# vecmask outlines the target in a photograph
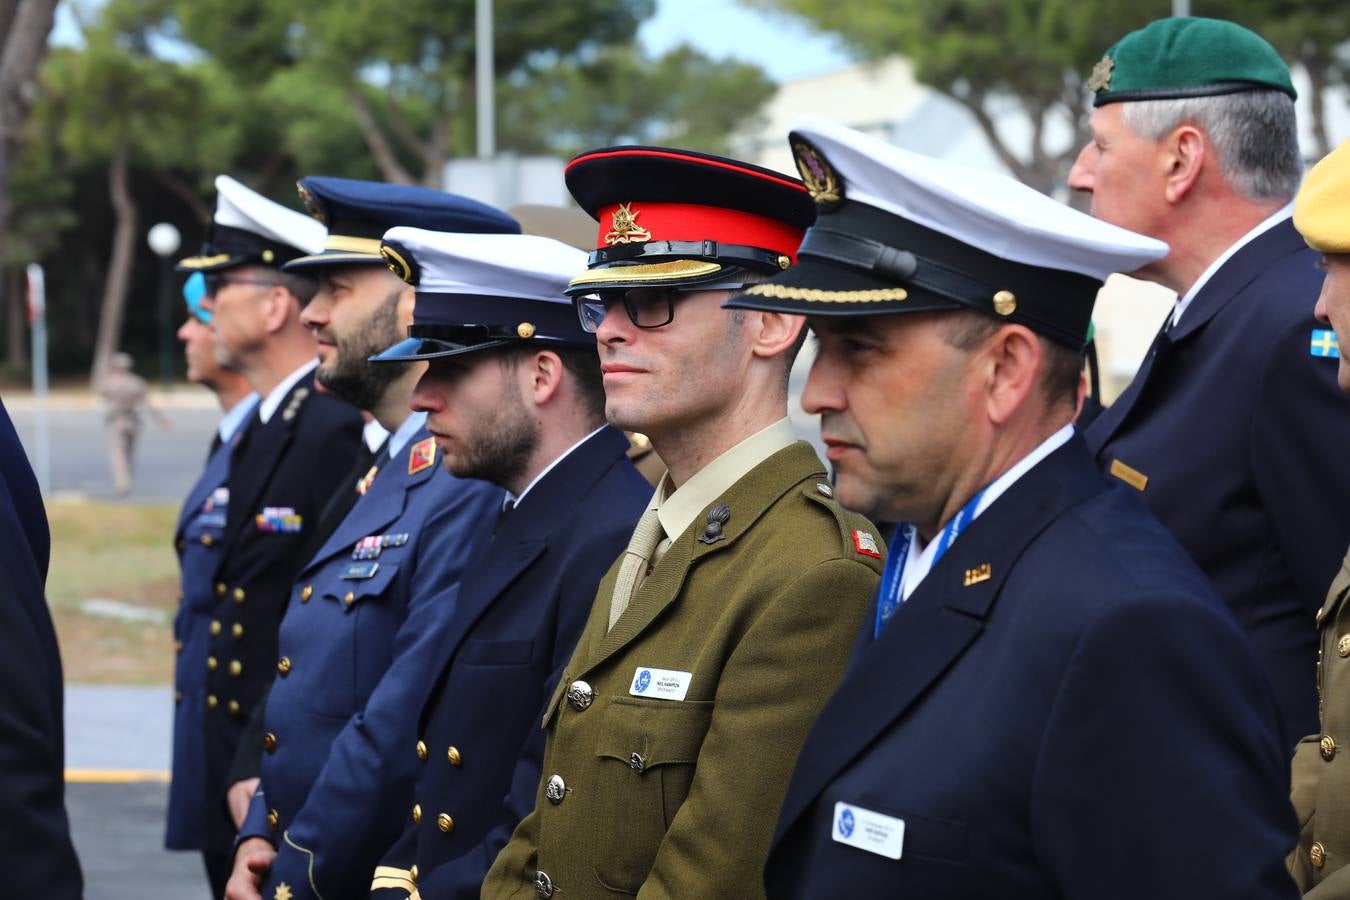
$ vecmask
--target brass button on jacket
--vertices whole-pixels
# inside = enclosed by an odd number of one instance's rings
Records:
[[[244,631],[243,627],[241,623],[234,623],[231,628],[231,635],[237,640],[242,638]]]
[[[242,588],[236,587],[233,592],[233,601],[237,604],[243,604],[245,597],[245,593]]]
[[[343,604],[349,607],[355,602],[355,593],[348,591],[343,598]]]
[[[263,738],[263,748],[269,753],[274,752],[277,746],[278,741],[276,735],[271,732],[267,732]]]
[[[231,660],[228,667],[229,673],[233,677],[239,677],[242,672],[242,663],[238,659],[234,660]]]
[[[239,715],[241,708],[238,701],[233,699],[228,701],[227,708],[231,715]]]
[[[313,593],[313,589],[312,585],[306,585],[303,589],[300,595],[300,599],[302,603],[307,602],[311,597]]]
[[[447,750],[447,759],[450,764],[457,767],[462,764],[462,755],[456,746],[450,746]]]
[[[292,665],[289,657],[283,656],[278,660],[277,667],[277,672],[281,677],[285,677],[291,671]]]
[[[437,816],[436,823],[440,831],[449,834],[454,828],[454,822],[452,817],[445,813],[442,813]]]
[[[1309,852],[1309,859],[1313,867],[1320,869],[1324,867],[1326,863],[1326,853],[1324,845],[1319,841],[1313,843]]]
[[[222,595],[226,594],[227,590],[227,586],[222,582],[218,582],[215,587],[217,595]]]
[[[422,817],[422,810],[419,804],[415,803],[412,808],[411,815],[412,821],[416,824],[420,824]]]
[[[592,704],[594,699],[594,691],[587,682],[579,680],[572,682],[567,691],[567,699],[574,709],[581,711],[588,709]]]
[[[218,704],[218,698],[214,695],[208,695],[206,700],[208,709],[215,709]]]
[[[429,756],[429,751],[425,742],[418,739],[415,749],[418,760],[425,762]]]
[[[564,780],[559,774],[554,774],[548,779],[545,789],[545,795],[549,801],[555,805],[559,804],[565,799],[566,791],[566,785]]]
[[[536,894],[547,899],[552,896],[555,889],[550,877],[546,872],[539,870],[536,874],[534,881],[534,887]]]
[[[208,656],[206,663],[207,669],[210,671],[215,671],[218,667],[218,660],[213,656]]]
[[[279,823],[279,812],[275,809],[270,809],[267,815],[268,827],[275,831]]]
[[[1339,656],[1343,658],[1350,657],[1350,634],[1340,636],[1337,643],[1337,651]]]
[[[213,620],[210,624],[210,628],[209,628],[211,636],[216,636],[220,634],[222,630],[222,623],[218,620]]]
[[[1333,737],[1329,735],[1323,735],[1319,742],[1320,753],[1323,759],[1329,762],[1335,757],[1338,747]]]

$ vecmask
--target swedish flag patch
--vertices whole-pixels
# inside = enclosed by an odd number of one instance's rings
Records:
[[[1336,334],[1333,330],[1314,329],[1311,333],[1311,344],[1310,349],[1311,355],[1315,357],[1334,358],[1340,358],[1338,340]]]

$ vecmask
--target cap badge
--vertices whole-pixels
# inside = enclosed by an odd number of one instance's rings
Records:
[[[321,206],[308,189],[302,184],[297,182],[297,190],[299,197],[307,212],[320,223],[327,224],[323,210]]]
[[[842,200],[842,191],[837,174],[817,149],[802,141],[793,142],[793,151],[796,165],[809,194],[818,205],[836,204]]]
[[[612,214],[611,229],[605,236],[604,240],[607,245],[623,244],[634,242],[643,242],[651,240],[650,232],[636,223],[636,217],[640,214],[640,210],[631,210],[631,202],[627,204],[620,204]]]
[[[1110,56],[1105,56],[1096,63],[1090,75],[1087,85],[1088,90],[1095,93],[1104,90],[1109,90],[1114,65],[1114,61]]]
[[[1017,302],[1015,294],[1006,290],[1000,290],[993,295],[992,301],[995,312],[1002,316],[1007,316],[1012,314],[1017,309]]]
[[[401,249],[388,243],[383,243],[380,248],[380,254],[390,271],[406,283],[412,285],[417,285],[419,281],[419,271],[414,261],[405,256]]]

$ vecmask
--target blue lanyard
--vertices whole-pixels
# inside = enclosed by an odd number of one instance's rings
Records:
[[[874,634],[875,639],[902,603],[902,590],[904,573],[909,550],[916,534],[915,526],[902,522],[896,529],[888,548],[889,554],[883,570],[876,607]],[[931,568],[935,568],[942,557],[974,519],[976,510],[985,492],[982,488],[976,495],[971,498],[940,532]]]

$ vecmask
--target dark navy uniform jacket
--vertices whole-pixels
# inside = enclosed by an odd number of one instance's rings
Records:
[[[173,625],[176,652],[174,728],[172,754],[172,771],[166,820],[166,848],[178,850],[200,850],[206,847],[207,810],[203,800],[207,792],[205,762],[206,669],[200,663],[209,653],[211,615],[215,600],[213,576],[219,563],[228,508],[228,481],[230,458],[235,445],[242,439],[250,417],[256,417],[256,400],[246,400],[250,405],[246,417],[227,444],[222,444],[211,453],[204,471],[185,499],[175,530],[175,548],[179,557],[181,594]]]
[[[1288,220],[1271,228],[1237,252],[1196,294],[1175,329],[1161,336],[1126,392],[1085,431],[1101,469],[1141,489],[1143,500],[1208,575],[1249,636],[1276,693],[1284,719],[1284,743],[1290,751],[1301,736],[1318,730],[1315,670],[1317,654],[1316,613],[1350,539],[1350,470],[1343,457],[1350,444],[1350,419],[1336,381],[1337,360],[1311,354],[1312,330],[1324,328],[1312,317],[1322,278],[1317,259]]]
[[[439,673],[415,734],[399,752],[419,770],[415,799],[400,810],[408,830],[376,871],[372,894],[382,900],[409,896],[415,867],[420,898],[478,897],[481,882],[520,818],[530,812],[539,783],[544,737],[538,723],[554,681],[570,656],[591,608],[600,579],[624,549],[653,489],[627,458],[628,439],[607,425],[560,461],[500,521],[490,542],[480,547],[461,587],[456,615],[438,653]],[[509,793],[525,801],[522,809],[503,802]]]
[[[440,463],[433,440],[422,425],[380,470],[368,489],[297,578],[279,636],[279,658],[272,660],[276,677],[267,699],[261,779],[239,837],[265,837],[277,845],[278,853],[262,892],[269,899],[285,883],[291,897],[332,899],[365,895],[372,869],[403,830],[418,766],[409,749],[416,736],[416,720],[448,629],[458,613],[457,590],[476,537],[490,530],[505,494],[487,482],[456,479]]]
[[[1297,838],[1288,796],[1288,756],[1280,738],[1274,699],[1236,622],[1191,560],[1127,488],[1104,480],[1077,436],[1022,476],[961,534],[873,642],[870,614],[847,673],[807,739],[790,784],[764,876],[770,898],[1090,898],[1094,900],[1297,897],[1282,860]],[[848,839],[892,852],[889,856],[841,842]]]
[[[363,422],[357,410],[331,396],[315,393],[312,370],[293,386],[266,424],[257,421],[246,428],[230,459],[230,496],[223,546],[211,589],[214,594],[205,658],[181,661],[179,668],[196,665],[205,670],[206,795],[201,800],[207,810],[207,849],[230,853],[236,832],[225,801],[226,776],[252,709],[276,670],[278,629],[294,579],[305,561],[299,553],[332,491],[353,489],[344,481],[360,445]]]
[[[78,900],[82,895],[82,876],[71,841],[64,799],[63,679],[56,636],[45,597],[45,580],[50,549],[48,525],[38,486],[7,412],[0,402],[0,824],[0,882],[5,896]]]

